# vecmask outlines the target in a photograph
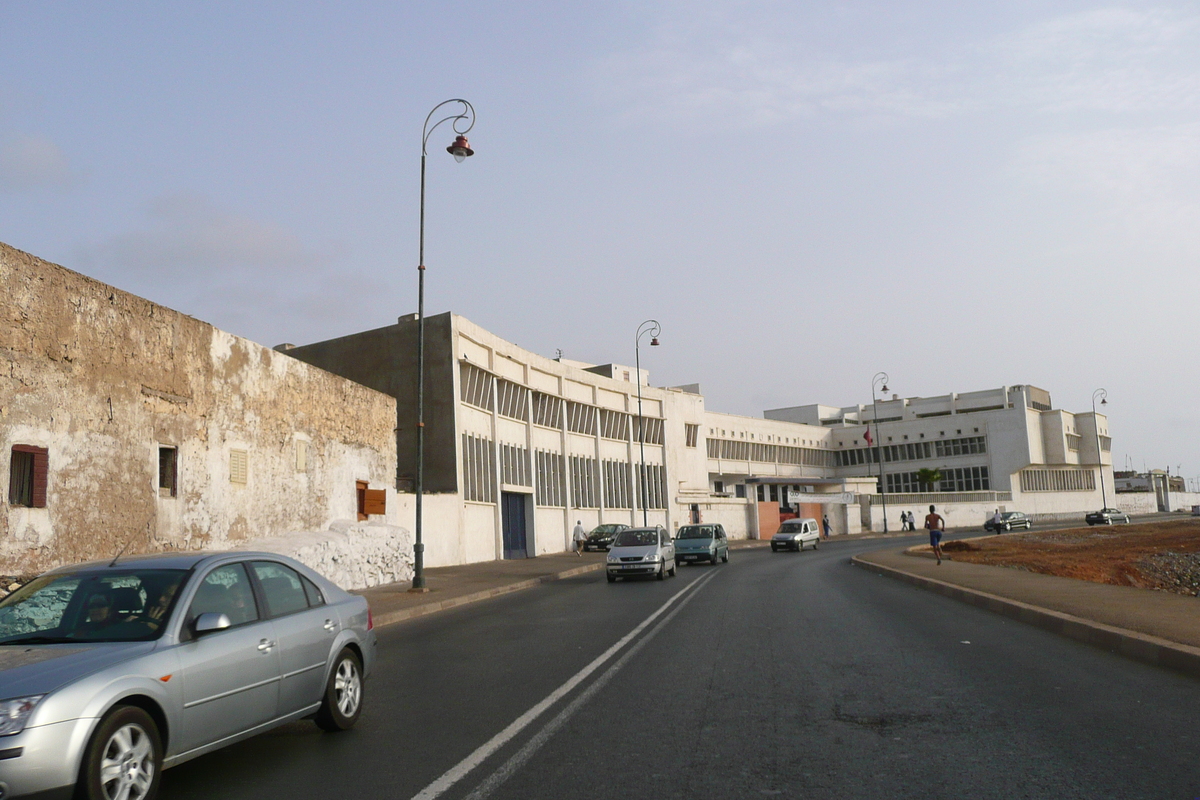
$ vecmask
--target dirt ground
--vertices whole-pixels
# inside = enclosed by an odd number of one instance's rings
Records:
[[[952,560],[1022,569],[1035,572],[1111,584],[1146,588],[1200,597],[1200,518],[1160,522],[999,535],[972,541],[952,541],[943,544],[943,550]]]

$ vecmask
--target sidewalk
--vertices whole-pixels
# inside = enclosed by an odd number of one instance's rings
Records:
[[[574,553],[549,554],[534,558],[490,561],[458,566],[425,569],[427,592],[417,593],[409,592],[410,582],[391,584],[355,591],[367,599],[371,607],[374,625],[378,627],[538,586],[544,583],[602,570],[605,564],[606,552],[589,552],[577,557]],[[757,540],[730,541],[731,550],[768,546],[769,542]]]
[[[941,566],[930,556],[905,554],[905,548],[892,548],[859,555],[851,559],[854,564],[1043,628],[1142,661],[1200,677],[1200,602],[1195,598],[1163,592],[1082,581],[1007,568],[943,560]]]

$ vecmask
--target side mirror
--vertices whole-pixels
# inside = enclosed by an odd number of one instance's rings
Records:
[[[229,617],[225,613],[209,612],[200,615],[196,618],[193,624],[193,631],[198,636],[227,629],[233,626]]]

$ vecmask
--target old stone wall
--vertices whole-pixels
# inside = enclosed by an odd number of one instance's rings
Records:
[[[27,574],[58,564],[112,556],[124,546],[132,553],[172,549],[222,549],[292,531],[326,531],[337,521],[358,522],[357,480],[386,491],[387,513],[371,520],[395,525],[395,399],[151,302],[0,244],[0,519],[0,573]],[[13,445],[46,448],[48,464],[45,508],[9,503]],[[175,489],[161,488],[160,449],[175,449]]]

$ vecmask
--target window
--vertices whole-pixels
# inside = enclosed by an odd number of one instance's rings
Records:
[[[756,487],[757,497],[758,502],[765,502],[765,487],[761,484]]]
[[[228,616],[234,626],[258,620],[259,616],[255,600],[244,565],[240,562],[216,568],[207,575],[197,590],[188,614],[189,621],[193,621],[203,613],[222,613]]]
[[[9,500],[10,505],[37,508],[46,508],[46,501],[48,474],[48,449],[29,445],[13,445],[11,454]]]
[[[463,454],[462,465],[464,493],[464,500],[479,502],[494,502],[493,486],[494,472],[493,460],[494,444],[491,440],[465,433],[462,436],[462,450]]]
[[[693,424],[685,424],[685,445],[693,448],[697,446],[699,425]]]
[[[735,496],[738,498],[746,498],[745,484],[735,484]]]
[[[522,386],[503,379],[497,379],[496,385],[497,399],[497,413],[503,416],[524,421],[528,413],[530,390]]]
[[[252,562],[255,574],[263,591],[269,614],[275,617],[286,615],[307,609],[309,605],[305,590],[298,573],[286,566],[275,562],[261,562]]]
[[[629,466],[628,462],[607,460],[603,462],[604,478],[604,505],[608,508],[634,508],[630,494],[630,479]]]
[[[309,606],[314,607],[324,605],[325,601],[319,588],[307,578],[301,575],[301,579]]]
[[[231,483],[243,485],[247,484],[248,478],[248,453],[244,450],[231,450],[229,459],[230,479]]]
[[[1096,487],[1095,473],[1091,470],[1039,469],[1027,469],[1020,472],[1021,492],[1062,491],[1095,491]]]
[[[608,409],[600,409],[600,437],[621,441],[628,441],[630,437],[630,416],[622,412],[613,411]]]
[[[714,481],[713,488],[714,493],[723,493],[724,489],[724,485],[723,481]]]
[[[569,431],[582,434],[595,435],[596,408],[591,406],[567,400],[567,426]]]
[[[562,400],[556,397],[538,392],[534,392],[533,397],[533,424],[556,429],[561,428],[562,420]]]
[[[536,504],[542,506],[554,506],[561,507],[565,506],[565,462],[562,454],[540,450],[536,452],[537,472],[537,483]]]
[[[491,411],[492,399],[492,375],[468,363],[460,363],[460,399],[464,402],[487,411]]]
[[[569,462],[572,497],[572,506],[576,508],[599,508],[598,474],[597,463],[596,459],[579,456],[570,456]]]
[[[295,443],[295,472],[304,473],[308,471],[308,457],[309,443],[304,440],[297,440]]]
[[[159,447],[158,489],[160,497],[175,497],[177,493],[177,447]]]
[[[372,490],[368,488],[369,484],[365,481],[356,481],[357,516],[359,521],[366,521],[370,515],[386,515],[386,490]]]
[[[501,483],[522,486],[532,486],[530,471],[529,451],[525,448],[520,446],[501,443],[500,450]]]

